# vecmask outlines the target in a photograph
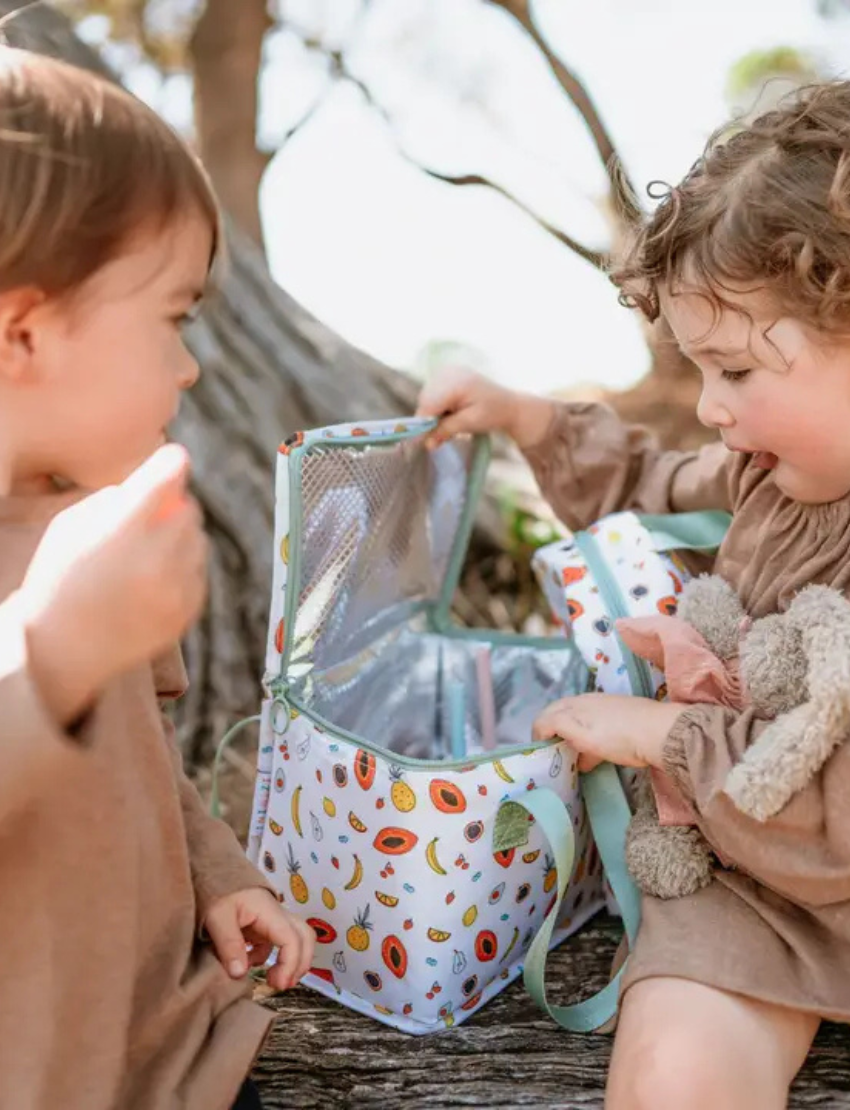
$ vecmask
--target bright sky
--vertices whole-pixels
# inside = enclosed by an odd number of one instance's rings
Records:
[[[308,309],[353,342],[393,365],[411,367],[425,344],[434,339],[457,341],[481,350],[494,377],[541,391],[590,380],[611,385],[627,385],[646,368],[646,352],[637,327],[606,281],[493,191],[456,187],[429,180],[396,153],[393,135],[353,88],[342,86],[303,131],[274,159],[264,183],[262,207],[273,274]],[[399,131],[406,150],[439,170],[492,175],[579,239],[599,245],[607,231],[592,201],[605,186],[599,163],[577,115],[560,95],[535,51],[517,36],[511,20],[477,0],[392,0],[399,23],[357,51],[358,70],[401,121]],[[830,62],[834,73],[850,63],[850,29],[845,21],[826,23],[815,15],[815,0],[712,0],[711,4],[669,0],[553,0],[536,5],[540,22],[568,65],[581,75],[601,112],[634,180],[642,189],[653,177],[675,182],[695,159],[707,134],[727,115],[724,86],[730,65],[748,51],[782,45],[813,49]],[[291,105],[295,46],[280,41],[264,87],[264,123],[273,134],[280,104]],[[480,110],[439,87],[452,85],[490,105],[495,127]]]
[[[491,189],[452,186],[427,178],[396,149],[442,172],[483,174],[497,181],[545,217],[588,245],[605,246],[608,230],[596,204],[606,185],[600,162],[577,113],[560,92],[539,54],[509,17],[483,0],[371,0],[370,13],[352,38],[350,22],[361,0],[285,0],[287,17],[310,29],[312,19],[325,33],[330,22],[350,52],[352,67],[392,115],[394,133],[350,83],[339,83],[314,117],[275,157],[263,182],[261,204],[271,268],[278,281],[311,312],[352,342],[394,366],[414,368],[428,342],[449,341],[466,346],[497,379],[543,392],[585,382],[624,387],[645,372],[648,356],[635,318],[618,304],[609,282]],[[553,47],[586,84],[638,189],[654,179],[676,182],[698,156],[707,135],[729,115],[724,88],[731,64],[750,51],[788,45],[810,52],[834,75],[850,75],[850,18],[827,21],[816,16],[816,0],[537,0],[535,12]],[[324,87],[324,69],[291,33],[269,40],[261,87],[261,135],[272,147]],[[190,88],[178,79],[162,87],[152,72],[116,60],[134,90],[181,127],[191,119]],[[87,20],[94,40],[105,30],[104,20]]]

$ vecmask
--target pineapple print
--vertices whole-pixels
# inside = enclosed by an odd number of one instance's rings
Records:
[[[355,916],[355,924],[347,930],[347,941],[350,947],[356,951],[361,952],[365,951],[369,948],[370,942],[369,932],[373,927],[369,920],[369,904],[367,904],[365,910]]]
[[[557,871],[553,858],[547,854],[545,857],[543,870],[545,875],[543,887],[545,893],[549,893],[554,887],[557,881]]]
[[[403,780],[401,768],[395,764],[390,766],[390,776],[392,783],[390,794],[391,800],[396,809],[403,813],[410,813],[416,806],[416,797],[412,788]]]
[[[290,873],[290,888],[294,898],[298,903],[303,904],[307,902],[309,898],[309,891],[306,882],[300,874],[300,870],[301,864],[295,859],[291,843],[288,846],[288,857],[287,866]]]

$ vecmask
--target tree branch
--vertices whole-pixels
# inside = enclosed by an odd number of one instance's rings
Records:
[[[329,62],[332,79],[344,79],[360,91],[367,103],[382,119],[392,135],[397,153],[408,162],[429,177],[452,185],[461,186],[477,185],[492,189],[518,208],[542,229],[597,269],[604,270],[608,261],[608,254],[586,246],[546,220],[502,186],[479,174],[450,175],[439,172],[424,165],[407,152],[399,138],[393,119],[387,109],[377,101],[369,86],[348,69],[343,51],[330,49],[314,38],[303,36],[302,41],[306,48],[322,54]],[[284,136],[285,142],[314,115],[327,94],[327,88],[294,126]],[[298,31],[290,25],[290,30]]]
[[[485,0],[490,4],[501,9],[511,16],[524,30],[544,57],[555,78],[585,121],[605,169],[610,185],[612,200],[615,212],[629,224],[636,222],[640,217],[641,211],[636,199],[637,194],[598,111],[589,94],[580,80],[561,60],[553,51],[540,32],[531,14],[529,0]]]

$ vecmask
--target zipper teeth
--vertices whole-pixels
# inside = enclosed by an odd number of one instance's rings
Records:
[[[612,616],[616,619],[628,617],[628,610],[618,583],[606,562],[595,537],[589,532],[577,533],[574,538],[596,580],[602,599]],[[614,628],[624,661],[633,685],[643,697],[654,698],[653,685],[647,664],[627,647]]]

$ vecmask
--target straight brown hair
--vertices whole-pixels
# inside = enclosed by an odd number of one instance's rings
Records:
[[[208,222],[213,236],[213,260],[222,243],[219,209],[208,177],[188,146],[155,112],[118,86],[83,69],[20,49],[0,44],[0,291],[32,285],[55,297],[70,293],[143,234],[166,229],[174,220],[196,213]]]

